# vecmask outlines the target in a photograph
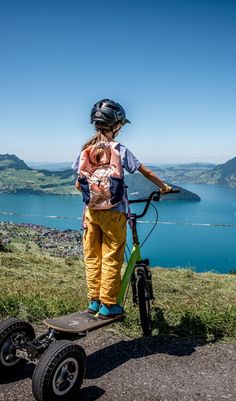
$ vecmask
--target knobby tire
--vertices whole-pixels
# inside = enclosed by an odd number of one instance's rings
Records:
[[[143,332],[144,336],[146,336],[150,335],[152,331],[151,322],[151,307],[149,295],[149,290],[148,283],[145,276],[145,272],[138,272],[137,283],[138,302],[139,308],[139,312],[141,325]]]

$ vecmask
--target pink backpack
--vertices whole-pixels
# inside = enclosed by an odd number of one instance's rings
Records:
[[[83,200],[86,204],[88,208],[100,210],[109,209],[113,207],[122,201],[124,192],[124,181],[122,163],[120,153],[116,148],[118,142],[99,142],[86,148],[81,152],[79,166],[79,174],[78,181],[80,185],[83,196]]]

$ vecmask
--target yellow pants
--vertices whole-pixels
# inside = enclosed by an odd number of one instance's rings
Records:
[[[84,233],[83,240],[84,260],[86,268],[86,274],[89,299],[100,299],[102,303],[109,305],[117,303],[117,298],[119,294],[121,286],[121,270],[124,259],[124,254],[126,239],[126,217],[125,213],[109,210],[99,210],[87,209],[85,215],[85,221],[86,227]]]

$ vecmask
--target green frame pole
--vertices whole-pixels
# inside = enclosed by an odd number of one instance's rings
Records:
[[[125,294],[134,269],[136,262],[141,260],[141,256],[139,244],[135,244],[132,249],[130,257],[123,276],[122,278],[121,289],[117,300],[118,304],[123,305]]]

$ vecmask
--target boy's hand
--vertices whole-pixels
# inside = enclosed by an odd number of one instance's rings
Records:
[[[81,191],[81,187],[79,182],[77,178],[75,185],[76,189],[79,189],[77,190]]]
[[[164,186],[165,187],[160,188],[161,194],[164,194],[170,192],[172,189],[172,187],[165,183]]]

